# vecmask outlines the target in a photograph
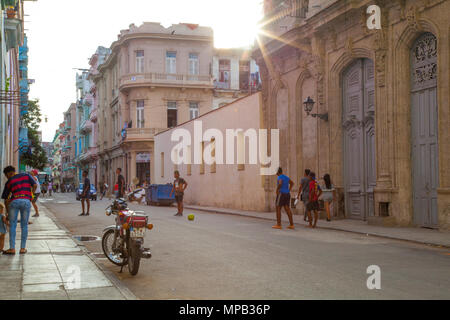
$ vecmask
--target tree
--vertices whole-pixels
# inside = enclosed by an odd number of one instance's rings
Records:
[[[26,165],[39,170],[43,170],[48,162],[47,156],[45,151],[42,146],[39,140],[38,131],[40,124],[42,121],[42,115],[40,109],[39,100],[30,100],[28,107],[28,112],[22,116],[23,126],[28,129],[28,138],[30,147],[29,151],[21,156],[21,162]]]

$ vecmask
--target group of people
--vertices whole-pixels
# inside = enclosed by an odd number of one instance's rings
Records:
[[[331,204],[335,198],[335,188],[331,182],[331,178],[329,174],[325,174],[323,177],[324,184],[320,185],[316,178],[316,174],[309,169],[305,169],[304,176],[301,180],[297,196],[294,202],[302,201],[304,208],[304,221],[308,221],[308,227],[314,228],[316,227],[320,209],[319,200],[323,200],[326,213],[327,213],[327,221],[331,221]],[[276,206],[277,224],[272,227],[275,229],[282,229],[281,222],[281,209],[284,208],[288,216],[290,224],[287,228],[294,229],[293,215],[291,209],[291,193],[294,183],[288,176],[284,175],[281,166],[277,172]]]
[[[79,214],[79,216],[90,216],[90,200],[91,196],[90,191],[90,187],[91,185],[90,180],[88,177],[88,171],[86,170],[82,172],[83,182],[83,188],[80,197],[82,209],[82,213]],[[116,183],[114,186],[114,194],[117,199],[124,197],[125,193],[125,188],[126,184],[125,179],[122,174],[122,169],[117,167],[116,172],[117,178]],[[105,181],[101,187],[101,192],[100,201],[105,196],[109,186]]]

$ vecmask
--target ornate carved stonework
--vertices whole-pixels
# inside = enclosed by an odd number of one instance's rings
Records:
[[[352,57],[354,56],[353,47],[353,40],[351,36],[349,36],[346,40],[344,48],[346,53],[348,54]]]
[[[410,28],[417,32],[419,32],[422,30],[419,21],[419,15],[417,7],[413,5],[406,11],[406,13],[405,17],[408,24]]]
[[[329,37],[328,39],[330,43],[332,51],[333,50],[337,50],[337,34],[334,28],[329,28],[327,34],[328,32]]]
[[[413,66],[412,79],[412,89],[419,89],[434,85],[436,81],[437,77],[437,40],[435,36],[430,33],[426,33],[419,38],[416,43],[412,51],[412,62]]]

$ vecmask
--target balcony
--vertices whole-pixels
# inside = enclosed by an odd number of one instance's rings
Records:
[[[90,113],[89,120],[92,122],[96,122],[97,120],[97,109],[95,108],[96,109],[92,109]]]
[[[142,87],[146,86],[153,87],[173,87],[196,88],[213,88],[213,79],[211,75],[195,75],[177,74],[155,73],[143,73],[139,74],[130,74],[125,76],[120,79],[120,90],[124,90],[137,87]]]
[[[4,20],[5,22],[4,29],[5,27],[5,33],[7,34],[6,41],[6,47],[7,51],[8,51],[13,48],[20,46],[23,42],[23,22],[19,19],[15,17],[13,18],[8,18]]]
[[[154,141],[154,135],[166,129],[148,128],[129,128],[131,129],[126,129],[126,136],[123,140],[124,143],[128,142],[147,141]]]
[[[92,123],[89,119],[85,119],[80,126],[80,133],[87,133],[92,131]]]

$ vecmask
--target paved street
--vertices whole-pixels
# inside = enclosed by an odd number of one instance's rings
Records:
[[[351,233],[319,229],[314,231],[300,226],[295,230],[271,230],[271,222],[253,218],[196,212],[195,221],[189,222],[186,217],[181,218],[173,217],[174,208],[131,205],[135,210],[146,210],[155,226],[154,230],[147,232],[146,244],[150,246],[153,256],[150,260],[143,260],[139,274],[135,277],[130,276],[126,268],[121,275],[119,269],[107,261],[102,254],[100,241],[85,243],[87,249],[99,258],[99,262],[115,273],[120,280],[140,299],[443,299],[450,299],[450,254],[448,249],[439,249],[400,241],[364,236]],[[92,216],[79,218],[80,206],[73,194],[57,194],[50,200],[43,200],[45,205],[73,235],[92,235],[101,237],[103,227],[113,224],[113,217],[106,217],[104,210],[110,200],[92,202]],[[366,286],[367,277],[366,270],[369,265],[378,265],[381,269],[381,290],[368,290]]]

